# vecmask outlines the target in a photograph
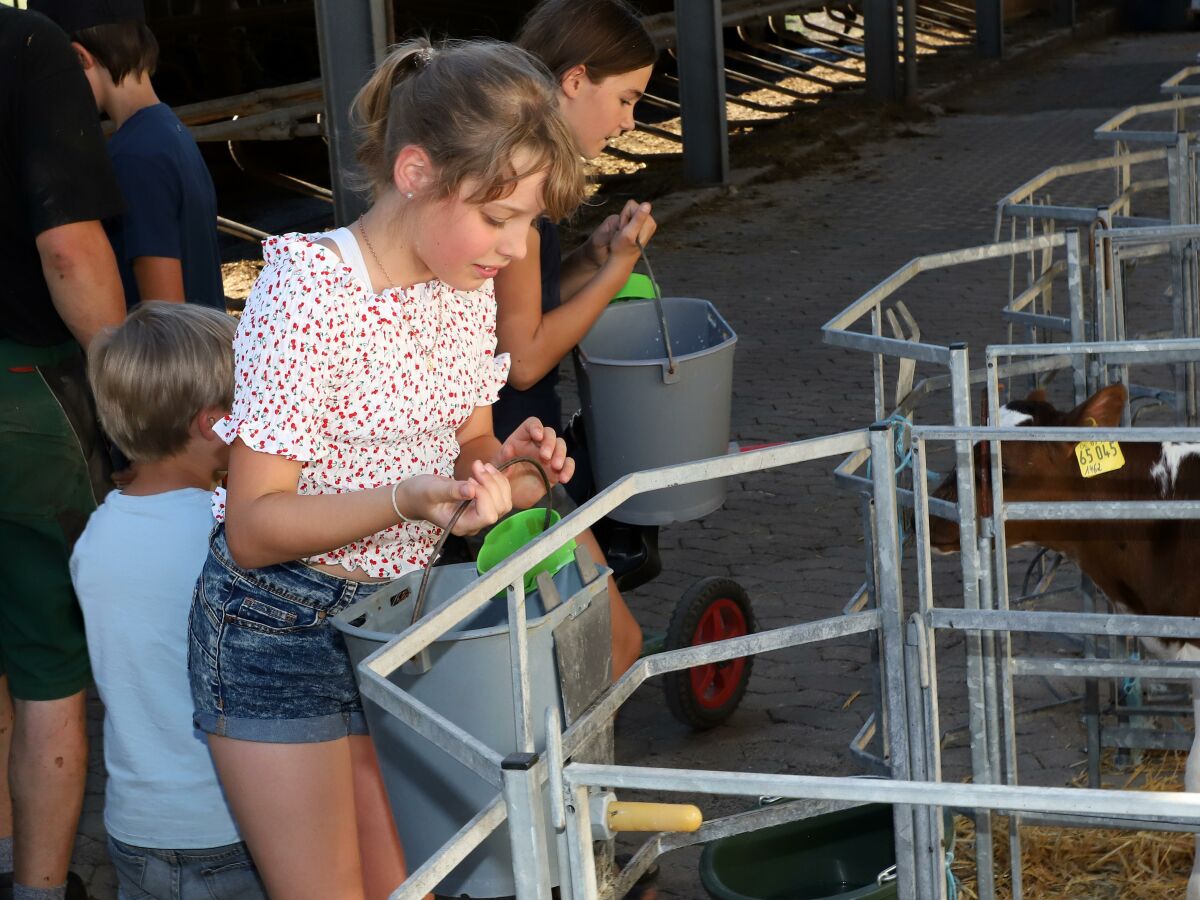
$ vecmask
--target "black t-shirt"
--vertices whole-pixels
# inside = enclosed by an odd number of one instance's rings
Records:
[[[505,440],[531,415],[558,431],[562,429],[562,403],[557,391],[559,375],[557,364],[543,378],[526,390],[519,390],[508,384],[501,388],[497,402],[492,406],[494,434],[501,440]],[[561,271],[562,257],[559,230],[555,224],[544,217],[537,220],[536,226],[540,236],[540,268],[542,288],[542,312],[547,313],[561,304]]]
[[[72,336],[53,307],[34,239],[43,232],[58,226],[116,215],[122,208],[121,197],[104,144],[94,98],[65,33],[42,15],[0,5],[0,274],[0,337],[40,347],[66,341]]]

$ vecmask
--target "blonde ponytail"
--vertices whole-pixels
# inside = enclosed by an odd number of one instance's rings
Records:
[[[573,136],[558,110],[558,87],[547,69],[530,54],[512,45],[491,41],[447,42],[435,48],[427,39],[418,37],[393,48],[355,98],[350,115],[356,130],[360,185],[376,196],[392,184],[392,168],[397,152],[406,145],[420,145],[438,168],[435,189],[448,197],[468,180],[479,185],[468,200],[484,203],[506,194],[521,177],[544,170],[543,202],[549,215],[564,219],[584,198],[585,182]],[[517,172],[515,157],[529,161]]]
[[[356,156],[360,169],[360,187],[367,188],[373,179],[370,175],[389,165],[386,158],[386,144],[388,117],[393,89],[405,78],[414,73],[418,67],[418,55],[432,50],[428,39],[418,38],[394,46],[356,95],[350,109],[350,122],[356,133]]]

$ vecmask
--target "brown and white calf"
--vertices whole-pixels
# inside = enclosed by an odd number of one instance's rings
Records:
[[[1200,616],[1200,520],[1095,520],[1091,521],[1018,521],[1005,524],[1008,546],[1031,543],[1057,550],[1076,563],[1103,591],[1119,611],[1160,616]],[[1003,495],[1007,502],[1067,500],[1107,501],[1200,500],[1200,443],[1121,443],[1124,466],[1089,478],[1082,477],[1073,442],[1002,441]],[[1043,391],[1005,405],[998,424],[1009,426],[1062,427],[1118,427],[1127,398],[1123,385],[1105,387],[1073,410],[1063,412],[1046,401]],[[1141,638],[1149,651],[1161,658],[1200,661],[1200,647],[1195,643]],[[937,550],[958,551],[958,524],[935,517],[931,522],[931,542]],[[1200,791],[1200,729],[1189,754],[1184,783],[1188,791]],[[1197,835],[1197,860],[1189,883],[1187,900],[1200,900],[1200,839]],[[935,492],[940,498],[954,500],[957,494],[952,476]],[[1200,723],[1200,681],[1193,684],[1196,723]]]

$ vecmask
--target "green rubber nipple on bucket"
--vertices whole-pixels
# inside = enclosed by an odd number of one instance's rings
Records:
[[[546,509],[532,508],[514,514],[500,522],[488,533],[477,556],[477,571],[481,574],[486,573],[541,534],[546,520]],[[544,571],[552,576],[572,561],[576,545],[575,540],[571,540],[527,571],[524,578],[524,588],[527,594],[537,589],[536,581],[538,574]],[[560,521],[561,517],[557,511],[550,510],[550,527]]]
[[[618,293],[613,297],[611,302],[639,299],[652,299],[654,295],[654,283],[648,276],[640,273],[633,273]]]

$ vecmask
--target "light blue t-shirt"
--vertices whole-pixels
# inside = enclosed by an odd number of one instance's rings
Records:
[[[83,612],[94,679],[105,708],[104,751],[108,780],[104,821],[111,837],[134,846],[165,849],[196,849],[223,846],[240,840],[217,778],[207,746],[192,724],[193,707],[187,670],[188,621],[193,589],[205,560],[213,521],[209,491],[190,488],[149,496],[127,496],[114,490],[91,517],[73,552],[69,569]]]

